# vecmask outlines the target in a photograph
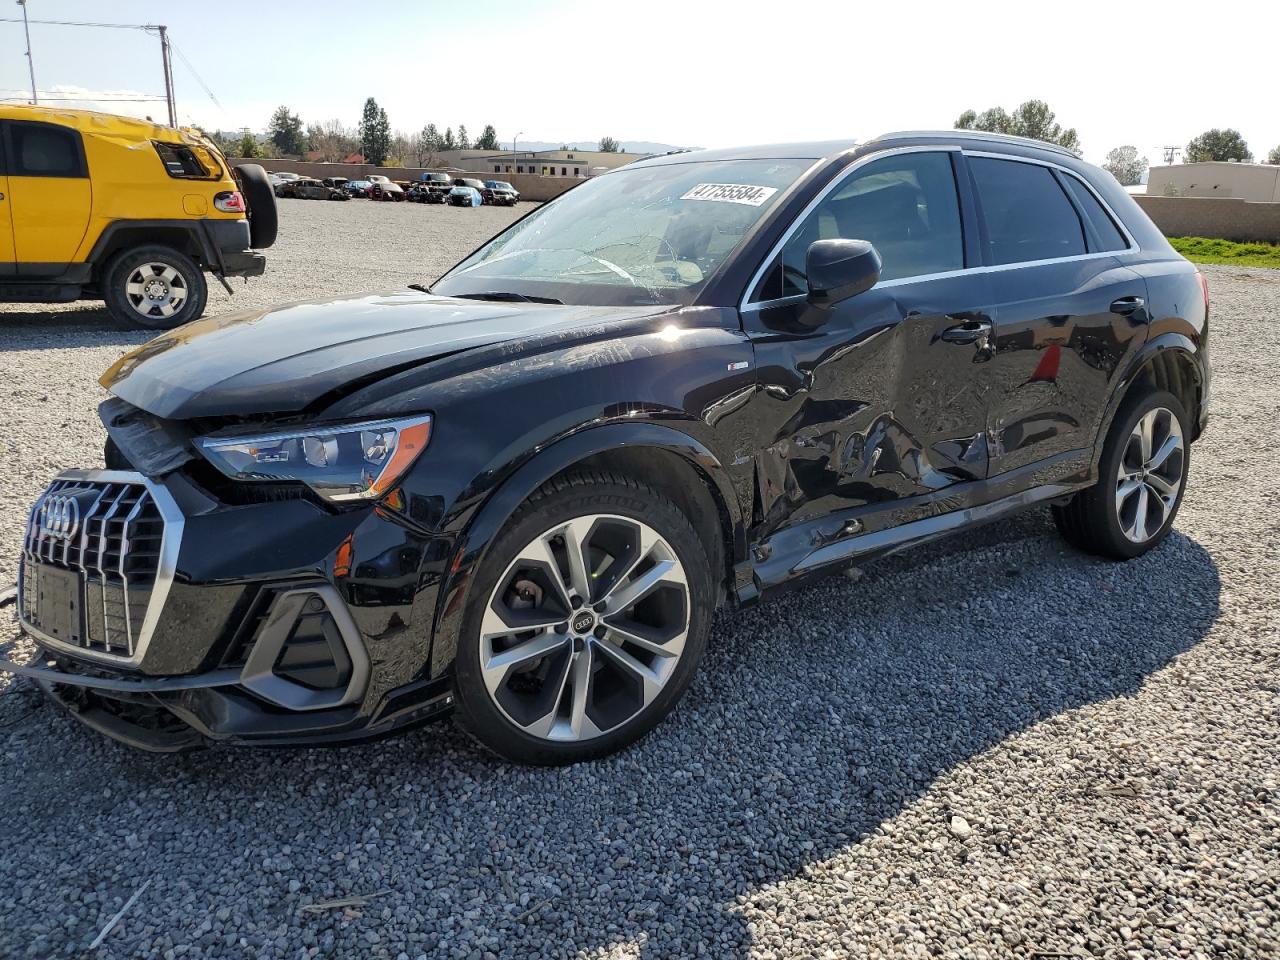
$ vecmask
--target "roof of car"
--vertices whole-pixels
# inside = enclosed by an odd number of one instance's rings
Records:
[[[26,120],[58,123],[85,131],[131,136],[140,139],[171,139],[175,132],[175,128],[141,119],[89,110],[65,108],[60,106],[21,104],[2,104],[0,108],[0,119]]]
[[[1071,157],[1078,157],[1076,153],[1057,144],[1031,138],[974,130],[941,130],[900,131],[880,135],[867,144],[888,142],[898,140],[928,140],[947,141],[962,145],[981,143],[992,145],[1015,146],[1023,148],[1031,148]]]
[[[678,152],[639,161],[629,166],[653,166],[684,162],[750,159],[830,159],[855,149],[867,150],[890,145],[898,141],[973,146],[982,144],[996,148],[1003,146],[1037,150],[1077,159],[1075,153],[1059,145],[1027,138],[971,130],[922,130],[886,133],[867,141],[838,140],[777,144]]]
[[[835,140],[803,143],[773,144],[679,152],[643,159],[627,166],[652,166],[686,162],[749,159],[819,159],[840,154],[857,146],[857,140]]]

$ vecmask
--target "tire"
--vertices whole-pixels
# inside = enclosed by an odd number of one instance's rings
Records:
[[[256,164],[244,164],[234,168],[235,176],[246,202],[250,227],[250,246],[254,249],[266,249],[275,242],[278,232],[278,217],[274,193],[264,167]]]
[[[111,260],[104,271],[101,292],[111,315],[119,322],[149,329],[170,329],[197,319],[203,314],[207,300],[207,286],[203,269],[188,256],[170,247],[155,244],[124,250]]]
[[[644,736],[672,710],[693,677],[704,650],[714,604],[714,587],[706,550],[683,512],[657,491],[627,478],[599,472],[582,472],[548,482],[522,505],[491,544],[473,579],[454,665],[458,724],[484,746],[508,760],[541,765],[561,765],[600,757],[624,748]],[[570,546],[576,542],[587,559],[574,573],[568,562]],[[574,584],[586,587],[589,602],[573,607]],[[526,630],[512,631],[497,609]],[[533,558],[553,558],[557,567]]]
[[[1190,468],[1189,419],[1180,401],[1168,391],[1154,391],[1127,398],[1117,413],[1107,437],[1099,466],[1099,483],[1073,496],[1066,505],[1051,507],[1055,523],[1065,539],[1075,547],[1090,553],[1119,560],[1135,559],[1155,547],[1168,535],[1181,505]],[[1143,440],[1140,425],[1149,427],[1148,440]],[[1150,450],[1144,459],[1144,443]]]

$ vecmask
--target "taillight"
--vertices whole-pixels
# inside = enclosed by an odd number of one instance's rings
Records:
[[[1197,271],[1197,275],[1202,290],[1204,305],[1207,312],[1210,302],[1209,288],[1207,278],[1202,272]]]
[[[242,213],[246,211],[246,205],[243,195],[238,191],[224,191],[218,193],[214,199],[214,205],[217,210],[229,213]]]

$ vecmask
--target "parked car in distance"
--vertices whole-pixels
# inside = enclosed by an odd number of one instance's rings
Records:
[[[369,198],[373,200],[396,201],[403,201],[405,197],[405,192],[399,184],[384,179],[373,181],[367,191]]]
[[[318,179],[300,178],[286,186],[284,196],[303,199],[350,200],[348,194],[339,187],[327,184]]]
[[[174,129],[139,120],[62,107],[0,104],[0,302],[61,302],[99,298],[118,322],[162,330],[201,317],[207,301],[206,272],[219,278],[261,275],[266,259],[259,251],[273,245],[277,229],[276,200],[267,174],[257,163],[231,167],[211,140],[194,128]]]
[[[510,183],[494,180],[486,180],[480,192],[484,203],[495,205],[513,206],[519,201],[519,194]]]
[[[425,203],[436,202],[431,199],[431,190],[428,184],[420,181],[415,183],[406,190],[406,200],[413,202]]]
[[[453,184],[453,179],[449,174],[441,172],[428,172],[421,175],[419,184],[426,187],[426,193],[421,196],[424,203],[444,203]]]
[[[1210,395],[1208,287],[1111,175],[1045,142],[955,130],[887,135],[874,140],[701,151],[638,161],[568,191],[510,226],[426,288],[225,316],[135,348],[104,374],[107,469],[63,472],[32,507],[20,565],[19,619],[41,655],[0,669],[32,677],[85,724],[150,749],[180,749],[211,740],[265,744],[336,742],[391,733],[450,712],[484,745],[512,760],[555,765],[604,755],[636,741],[669,713],[696,673],[717,606],[743,606],[816,576],[1034,507],[1046,508],[1071,546],[1118,561],[1145,555],[1168,535],[1186,489],[1191,447],[1207,424]],[[1172,575],[1177,550],[1151,558],[1137,575]],[[991,588],[976,567],[971,593]]]
[[[458,206],[480,206],[484,202],[479,190],[471,186],[459,184],[452,187],[447,196],[448,204]]]
[[[349,182],[349,178],[341,177],[328,177],[322,179],[322,183],[328,186],[335,187],[339,189],[344,189],[347,182]]]
[[[369,189],[372,185],[371,181],[360,179],[347,180],[343,188],[351,198],[367,198]]]
[[[288,172],[273,172],[269,174],[269,179],[274,191],[277,196],[284,197],[289,195],[284,189],[301,178],[299,174]]]

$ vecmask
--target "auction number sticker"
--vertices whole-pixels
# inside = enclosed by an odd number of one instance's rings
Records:
[[[777,188],[742,184],[703,183],[695,185],[679,199],[729,202],[757,207],[761,205],[777,192]]]

